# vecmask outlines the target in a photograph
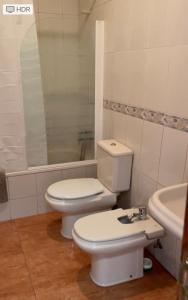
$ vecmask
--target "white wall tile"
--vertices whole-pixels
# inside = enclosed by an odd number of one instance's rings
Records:
[[[188,89],[187,79],[188,75],[188,46],[177,46],[179,47],[175,47],[171,48],[170,53],[169,73],[168,96],[168,113],[173,115],[180,116],[187,118],[188,118],[188,103],[187,99]]]
[[[112,52],[114,51],[116,46],[115,33],[114,25],[115,13],[115,5],[116,7],[115,1],[109,1],[105,7],[104,11],[105,29],[105,38],[104,36],[105,41],[104,46],[105,44],[105,52]]]
[[[113,112],[112,115],[113,119],[111,120],[113,123],[113,138],[120,142],[121,143],[126,144],[126,115],[117,112]]]
[[[41,196],[37,196],[37,210],[38,214],[47,213],[51,211],[53,211],[53,210],[49,205],[46,200],[44,195],[39,195]]]
[[[145,0],[139,1],[135,0],[131,0],[130,3],[130,19],[131,33],[130,48],[133,49],[142,49],[146,47],[147,46],[148,38],[148,33],[149,13],[148,15],[150,0]]]
[[[143,124],[143,120],[129,116],[127,116],[126,119],[126,145],[132,150],[134,154],[133,159],[133,168],[135,168],[139,169],[140,163],[140,154],[141,146],[142,134]]]
[[[144,76],[146,60],[146,52],[143,50],[136,50],[132,51],[126,52],[126,62],[124,66],[125,68],[124,89],[125,87],[125,98],[126,104],[129,104],[135,106],[141,107],[143,104],[144,95],[145,87]]]
[[[113,72],[114,66],[114,55],[110,53],[105,53],[104,60],[104,99],[112,99],[112,94],[113,82],[113,78],[114,70]]]
[[[85,176],[85,168],[83,167],[79,167],[77,168],[67,169],[63,170],[63,175],[64,179],[82,178],[86,177]]]
[[[114,5],[114,20],[113,25],[114,33],[115,49],[113,49],[117,52],[122,51],[129,49],[130,49],[131,33],[131,24],[130,19],[131,15],[130,13],[131,5],[131,1],[127,0],[118,0],[118,5]],[[114,4],[116,4],[115,2],[114,0]]]
[[[112,138],[113,134],[112,129],[113,126],[112,121],[112,116],[113,112],[109,110],[105,109],[103,109],[103,137],[104,139],[108,139]]]
[[[188,20],[187,16],[188,4],[187,0],[171,0],[166,2],[168,2],[167,18],[168,24],[168,33],[169,45],[176,45],[187,44],[188,42],[188,31],[187,33]]]
[[[168,45],[169,40],[168,37],[168,22],[167,18],[168,6],[171,2],[162,0],[154,1],[156,0],[150,0],[148,13],[149,15],[148,44],[148,48],[152,48],[165,46]]]
[[[19,198],[23,198],[30,197],[36,195],[37,192],[36,187],[35,175],[31,174],[31,175],[10,176],[8,179],[8,183],[9,193],[10,199],[14,200]]]
[[[159,125],[145,121],[144,120],[143,131],[142,141],[141,152],[141,169],[143,173],[155,181],[157,180],[158,174],[159,163],[160,155],[161,144],[163,131],[163,126]]]
[[[97,166],[87,166],[89,167],[85,167],[85,177],[92,178],[96,178],[97,176]]]
[[[143,106],[144,108],[162,112],[167,112],[167,98],[168,86],[167,84],[168,80],[169,62],[169,49],[164,47],[163,48],[151,49],[145,51],[146,55],[146,60],[144,80],[145,84],[144,85],[144,93]]]
[[[8,202],[4,203],[1,203],[0,206],[0,222],[8,220],[11,218],[10,213],[10,203]]]
[[[137,199],[136,204],[137,202],[137,206],[143,206],[141,205],[147,206],[148,204],[149,199],[157,189],[157,183],[151,179],[147,176],[146,176],[142,173],[139,174],[138,182]]]
[[[52,0],[54,1],[48,0],[39,0],[38,5],[38,9],[41,14],[41,12],[43,13],[60,14],[62,13],[62,5],[61,0]]]
[[[162,146],[161,151],[161,155],[159,171],[159,177],[158,179],[159,183],[165,186],[181,183],[183,180],[183,176],[185,167],[187,150],[188,142],[188,133],[183,132],[179,131],[169,128],[165,128],[164,131]]]
[[[44,195],[48,187],[52,184],[58,181],[63,180],[63,175],[62,177],[61,171],[52,171],[48,172],[45,172],[36,174],[36,178],[37,192],[38,195]]]
[[[10,200],[10,205],[11,217],[12,219],[29,216],[38,214],[37,213],[37,197],[35,196],[36,197],[19,198],[15,200]]]
[[[0,55],[1,59],[0,60],[0,70],[7,71],[18,71],[19,69],[19,44],[17,39],[1,39],[0,41],[1,45],[0,50]]]
[[[62,0],[63,12],[63,14],[78,15],[79,13],[79,0]]]

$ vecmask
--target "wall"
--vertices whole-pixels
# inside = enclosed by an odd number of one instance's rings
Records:
[[[80,146],[79,137],[84,135],[80,132],[93,131],[88,135],[93,135],[94,125],[94,104],[92,96],[91,83],[91,76],[88,76],[88,69],[90,70],[91,66],[90,61],[92,57],[88,55],[86,45],[82,45],[80,37],[81,33],[80,28],[79,1],[59,0],[55,1],[52,6],[51,1],[42,1],[38,0],[36,4],[37,29],[39,44],[42,78],[46,119],[48,158],[48,164],[80,160]],[[91,159],[94,157],[93,152],[93,142],[89,153],[86,158]],[[90,87],[90,93],[87,92]]]
[[[59,165],[49,168],[39,169],[14,173],[7,174],[7,184],[8,188],[9,200],[7,203],[0,204],[0,221],[3,221],[11,219],[39,214],[44,213],[51,211],[51,208],[47,204],[44,197],[46,191],[49,185],[55,182],[65,179],[77,178],[86,177],[96,177],[96,161],[91,161],[72,165],[69,164]]]
[[[39,71],[35,79],[30,73],[29,76],[32,77],[31,84],[36,86],[32,90],[32,101],[39,100],[32,104],[32,110],[30,118],[27,114],[29,109],[30,99],[30,92],[22,91],[22,80],[20,54],[24,41],[28,34],[29,30],[35,26],[35,16],[3,16],[1,9],[0,30],[0,106],[0,166],[4,168],[9,172],[24,170],[29,166],[45,164],[47,154],[45,150],[46,142],[45,121],[42,115],[44,109],[41,104],[42,94],[41,87],[36,85],[40,76]],[[62,80],[61,76],[49,81],[53,84],[58,92],[64,91],[66,100],[63,110],[58,100],[60,98],[51,91],[49,99],[57,102],[57,110],[54,112],[55,118],[54,124],[50,125],[52,120],[48,117],[48,124],[50,128],[50,139],[57,149],[70,143],[73,150],[77,147],[76,158],[71,160],[77,160],[80,154],[78,153],[80,145],[77,141],[78,135],[78,131],[84,131],[86,127],[93,132],[94,119],[93,95],[91,91],[91,77],[88,68],[90,61],[85,55],[85,59],[75,43],[79,42],[75,38],[78,32],[79,20],[79,1],[75,0],[54,0],[52,6],[52,1],[34,0],[35,9],[38,16],[51,19],[55,18],[56,22],[48,22],[52,34],[60,29],[60,17],[63,25],[61,30],[64,34],[68,33],[67,43],[64,49],[59,45],[55,48],[59,51],[59,57],[62,59],[56,61],[60,72],[62,66],[59,62],[63,62],[63,66],[66,74],[62,85]],[[25,64],[31,62],[34,56],[30,57],[27,50],[22,57]],[[67,120],[72,122],[72,128],[65,126]],[[58,119],[56,116],[59,108],[63,112]],[[58,133],[64,128],[64,138]],[[77,49],[77,53],[70,52],[73,48]],[[81,76],[78,76],[78,69],[82,70]],[[7,1],[0,0],[0,6]],[[23,92],[29,97],[23,99]],[[14,0],[10,0],[9,3],[18,3]],[[87,85],[87,90],[86,95],[83,94]],[[91,150],[91,154],[88,158],[94,157]],[[52,54],[57,59],[56,52]],[[51,105],[47,111],[52,111]],[[32,69],[33,74],[38,70]],[[72,70],[69,62],[72,61]],[[26,3],[34,3],[31,0]],[[47,32],[49,27],[44,28]],[[51,71],[49,76],[54,75]],[[79,83],[78,78],[83,80]],[[24,119],[24,108],[26,118]],[[41,23],[38,17],[38,24]],[[90,148],[93,150],[93,143]],[[74,101],[76,96],[78,101]],[[70,151],[70,148],[65,154]],[[76,117],[80,115],[79,119]],[[60,160],[62,163],[62,156]]]
[[[20,50],[21,68],[22,81],[23,97],[24,115],[25,125],[25,141],[26,151],[27,165],[30,167],[35,166],[46,165],[48,164],[47,155],[47,147],[46,124],[44,106],[44,100],[42,87],[41,74],[40,61],[38,47],[38,42],[35,21],[25,35],[22,41]]]
[[[34,16],[3,16],[1,8],[0,17],[0,71],[0,144],[0,166],[6,169],[7,171],[22,170],[27,167],[25,149],[25,134],[23,108],[23,102],[21,81],[20,58],[20,49],[23,38],[28,29],[34,21]],[[5,1],[0,0],[0,8],[2,5]],[[10,3],[16,3],[16,1],[10,1]]]
[[[47,168],[27,170],[27,162],[30,166],[37,163],[38,165],[46,163],[45,141],[45,122],[43,118],[44,107],[43,107],[42,90],[40,84],[40,67],[38,59],[36,40],[35,21],[34,16],[1,16],[0,27],[0,123],[0,167],[4,167],[7,172],[7,182],[9,197],[9,201],[0,205],[0,221],[47,212],[51,209],[47,206],[44,196],[46,189],[50,184],[59,180],[77,177],[96,177],[96,162],[83,162],[72,164],[55,166]],[[37,14],[44,18],[47,16],[56,18],[55,27],[51,27],[43,28],[47,31],[52,29],[52,35],[58,31],[59,17],[63,23],[63,27],[66,31],[70,30],[70,38],[67,45],[66,51],[60,54],[66,70],[65,85],[67,90],[72,93],[72,86],[70,82],[78,82],[74,69],[70,69],[69,58],[78,55],[78,46],[77,53],[69,53],[75,42],[74,38],[77,33],[79,17],[78,10],[78,1],[62,0],[50,1],[36,0],[34,3]],[[89,125],[91,120],[91,115],[88,110],[88,105],[84,102],[89,98],[85,97],[83,103],[76,103],[67,119],[73,122],[78,109],[82,111],[81,121],[85,122],[84,118],[87,117]],[[87,74],[81,62],[78,68],[82,68],[85,81]],[[68,110],[57,107],[64,113],[64,122]],[[62,89],[61,82],[55,81],[56,87]],[[22,70],[25,75],[21,74],[21,68],[20,54],[22,54]],[[78,100],[82,100],[83,85],[79,91],[81,96]],[[25,126],[30,129],[26,137]],[[29,110],[31,113],[31,119],[26,116]],[[31,160],[27,161],[26,157],[26,151]],[[61,51],[62,47],[56,47],[56,51]],[[7,1],[0,0],[0,6]],[[26,122],[24,122],[24,108],[25,112]],[[36,154],[30,157],[29,152]],[[30,104],[32,107],[32,111],[28,109]],[[9,3],[16,3],[16,1],[9,1]],[[58,60],[57,61],[59,68],[61,67]],[[61,80],[61,75],[56,78]],[[22,83],[27,84],[23,86],[22,93]],[[67,97],[67,105],[70,99]],[[54,80],[50,86],[53,87]],[[39,142],[35,143],[37,137]],[[41,131],[37,127],[39,124]],[[54,24],[50,22],[50,26]],[[40,23],[39,17],[37,20]],[[43,144],[41,138],[43,138]]]
[[[104,117],[104,137],[109,138],[113,137],[129,146],[134,152],[134,159],[131,190],[123,204],[125,207],[129,202],[135,206],[147,204],[148,199],[157,188],[182,182],[188,180],[188,156],[187,152],[188,140],[188,103],[187,99],[188,91],[187,79],[188,75],[188,37],[187,32],[188,20],[186,16],[188,5],[186,0],[159,1],[149,0],[118,0],[104,1],[97,1],[91,17],[93,22],[97,19],[105,19],[105,58],[104,91]]]

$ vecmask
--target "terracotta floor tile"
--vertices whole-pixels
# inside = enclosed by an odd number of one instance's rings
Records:
[[[0,270],[0,291],[6,289],[10,289],[21,282],[25,285],[28,286],[30,282],[29,274],[25,264],[24,258],[20,255],[18,255],[12,256],[14,255],[6,257],[6,259],[2,260],[1,259],[2,263]]]
[[[24,250],[28,252],[32,252],[36,250],[43,249],[48,249],[57,247],[57,249],[64,248],[66,248],[69,241],[67,239],[63,239],[60,233],[61,223],[61,219],[57,218],[55,219],[57,220],[49,220],[45,223],[46,222],[36,224],[36,223],[31,226],[22,227],[18,227],[19,234],[22,244]]]
[[[7,292],[9,291],[2,293],[0,291],[0,300],[36,300],[36,296],[35,296],[34,292],[28,293],[12,293],[11,291]]]
[[[0,224],[0,259],[1,264],[0,273],[0,300],[75,300],[97,300],[95,299],[105,300],[176,300],[176,282],[153,258],[154,264],[154,268],[152,272],[146,274],[142,279],[106,288],[99,287],[92,282],[89,275],[90,263],[88,256],[77,247],[73,241],[64,239],[60,234],[61,222],[61,216],[57,213],[51,213],[17,220],[14,222],[8,222]]]
[[[21,246],[18,233],[15,226],[14,222],[10,221],[6,222],[0,223],[0,252],[1,254],[6,253],[10,253],[8,252],[14,253],[18,253],[22,252]]]
[[[63,249],[56,249],[56,248],[40,250],[35,252],[30,253],[30,254],[27,258],[27,264],[30,271],[31,277],[34,285],[36,286],[39,282],[43,282],[47,280],[51,280],[52,281],[60,279],[64,282],[71,282],[75,280],[78,272],[83,266],[83,262],[89,264],[89,260],[87,256],[83,256],[77,257],[75,254],[76,249],[73,243],[69,241],[69,247]]]
[[[21,230],[26,227],[31,226],[42,224],[46,224],[50,223],[54,221],[61,220],[62,214],[61,214],[57,212],[51,212],[49,213],[33,216],[16,219],[15,221],[17,228],[19,228]]]

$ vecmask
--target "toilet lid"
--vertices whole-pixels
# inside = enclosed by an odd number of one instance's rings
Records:
[[[47,193],[54,198],[61,199],[77,199],[87,197],[98,194],[102,193],[104,191],[104,187],[102,185],[97,179],[91,178],[80,178],[78,179],[73,179],[63,180],[55,183],[49,186]]]
[[[123,224],[117,219],[120,217],[128,214],[128,215],[133,213],[138,212],[138,209],[130,209],[126,210],[120,209],[115,210],[93,214],[82,218],[77,221],[74,226],[74,230],[79,237],[85,240],[93,242],[98,242],[114,240],[128,237],[132,237],[139,234],[146,234],[148,238],[152,239],[163,235],[164,230],[158,223],[149,216],[146,220],[139,221],[129,224]]]

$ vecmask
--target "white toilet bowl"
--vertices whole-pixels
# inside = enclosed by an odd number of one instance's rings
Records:
[[[91,215],[80,219],[74,224],[74,228],[72,233],[75,243],[83,250],[91,255],[91,267],[90,276],[95,283],[100,286],[109,286],[139,278],[143,276],[143,252],[144,248],[153,242],[157,238],[161,237],[164,233],[163,228],[148,215],[146,220],[140,220],[130,224],[123,224],[117,219],[120,217],[129,214],[135,213],[138,209],[130,209],[128,210],[118,209],[112,211],[104,212]]]
[[[91,178],[82,178],[76,179],[64,180],[51,185],[48,189],[45,196],[46,200],[53,209],[63,213],[61,233],[64,237],[72,239],[72,231],[74,223],[80,218],[93,213],[101,211],[110,209],[116,202],[117,194],[111,192],[100,183],[97,179]]]
[[[61,233],[65,238],[72,238],[72,229],[75,221],[84,216],[97,212],[111,209],[116,202],[117,196],[120,192],[129,190],[130,186],[131,173],[133,152],[130,149],[114,140],[104,140],[97,143],[97,178],[99,179],[90,178],[70,179],[61,181],[53,184],[48,188],[45,196],[46,200],[54,209],[63,213]]]

